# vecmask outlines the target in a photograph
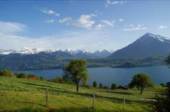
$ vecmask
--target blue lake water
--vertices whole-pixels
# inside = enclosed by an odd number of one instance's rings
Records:
[[[129,82],[132,78],[135,73],[141,73],[139,72],[146,73],[147,73],[155,83],[160,84],[158,83],[163,83],[170,82],[170,68],[167,67],[169,66],[152,66],[148,67],[144,67],[126,68],[116,68],[104,67],[92,68],[88,68],[89,76],[88,84],[92,84],[93,81],[97,81],[98,83],[102,83],[103,85],[110,86],[112,83],[121,84],[125,85],[129,83]],[[63,75],[63,73],[62,69],[55,69],[51,70],[35,70],[21,71],[17,71],[19,72],[30,73],[35,74],[39,76],[41,76],[47,79],[51,79],[55,77],[58,77]]]

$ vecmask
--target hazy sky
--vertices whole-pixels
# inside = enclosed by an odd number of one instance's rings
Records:
[[[52,49],[73,49],[71,50],[82,49],[92,51],[105,49],[113,51],[121,48],[132,42],[147,32],[159,34],[170,38],[170,0],[0,0],[0,49],[14,49],[19,50],[25,48],[37,48],[41,50]]]

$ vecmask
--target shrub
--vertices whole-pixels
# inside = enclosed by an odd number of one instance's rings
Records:
[[[95,87],[97,87],[97,82],[95,81],[93,81],[93,87],[97,88]]]
[[[58,83],[64,83],[65,82],[63,78],[61,77],[57,77],[51,80],[50,81]]]
[[[117,86],[115,85],[117,84],[112,83],[111,87],[112,91],[114,88],[115,90]]]
[[[44,80],[44,79],[41,75],[39,78],[40,80]]]
[[[104,86],[103,89],[108,89],[109,87],[108,86]]]
[[[170,87],[168,87],[166,91],[160,95],[156,97],[156,101],[154,103],[154,112],[170,112]]]
[[[26,74],[22,73],[18,73],[16,74],[15,74],[17,78],[26,78],[27,77]]]
[[[103,87],[102,83],[99,83],[99,88],[103,88]]]
[[[40,78],[32,74],[28,74],[30,75],[27,75],[27,79],[35,80],[39,80]]]
[[[6,70],[0,71],[0,76],[4,76],[9,77],[15,76],[14,75],[10,70],[4,69]]]
[[[165,87],[166,87],[166,84],[164,83],[160,83],[160,86]]]
[[[124,86],[120,85],[116,88],[124,90],[128,90],[128,86]]]
[[[169,87],[170,87],[170,82],[167,82],[166,86]]]

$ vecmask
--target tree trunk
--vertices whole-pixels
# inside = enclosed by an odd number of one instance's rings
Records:
[[[76,91],[79,92],[79,84],[76,84]]]
[[[76,91],[79,92],[79,84],[80,80],[77,80],[76,83]]]
[[[142,96],[144,88],[142,86],[140,89],[140,93]]]

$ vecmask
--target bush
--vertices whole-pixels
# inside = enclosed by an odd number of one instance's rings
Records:
[[[166,86],[169,87],[170,87],[170,82],[167,82]]]
[[[10,70],[4,69],[6,70],[0,71],[0,76],[4,76],[9,77],[15,76],[14,75]]]
[[[26,78],[27,77],[26,74],[22,73],[18,73],[16,74],[15,74],[17,78]]]
[[[43,80],[43,77],[39,77],[35,75],[31,74],[20,73],[16,73],[15,76],[18,78],[22,78],[36,80]]]
[[[115,85],[117,84],[112,83],[111,87],[112,91],[114,88],[115,90],[117,86]]]
[[[168,87],[166,91],[160,95],[156,97],[156,101],[154,103],[154,112],[170,112],[170,87]]]
[[[120,85],[116,88],[124,90],[128,90],[128,86],[124,86]]]
[[[109,87],[108,86],[104,86],[103,89],[108,89]]]
[[[28,79],[35,80],[39,80],[40,78],[32,74],[29,74],[29,76],[28,74],[26,78]]]
[[[99,88],[103,88],[103,86],[101,82],[99,85]]]
[[[41,75],[39,78],[40,80],[44,80],[44,79]]]
[[[65,82],[63,78],[61,77],[57,77],[51,80],[50,81],[58,83],[64,83]]]
[[[97,82],[95,80],[93,83],[93,87],[97,88],[95,87],[97,87]]]
[[[161,85],[159,86],[166,87],[166,84],[162,83],[159,84]]]

